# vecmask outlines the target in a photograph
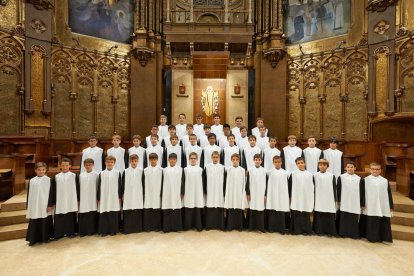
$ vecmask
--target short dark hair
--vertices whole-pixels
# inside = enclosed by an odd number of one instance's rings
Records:
[[[71,159],[65,157],[60,160],[60,164],[66,162],[70,164],[71,164]]]
[[[305,162],[305,159],[302,157],[298,157],[295,159],[295,163],[299,162],[297,161],[301,161]]]
[[[214,133],[210,133],[208,136],[208,139],[210,139],[210,137],[214,137],[214,139],[216,139],[216,135]]]
[[[158,155],[155,153],[150,153],[149,156],[150,161],[152,159],[158,159]]]
[[[261,154],[255,154],[253,157],[253,159],[257,159],[255,158],[260,159],[262,160],[262,158]]]
[[[91,158],[86,158],[83,163],[84,165],[89,164],[94,164],[94,160]]]
[[[139,158],[137,154],[133,154],[129,156],[129,160],[139,160]]]
[[[170,155],[169,153],[168,159],[177,159],[177,154],[175,153],[171,153]]]

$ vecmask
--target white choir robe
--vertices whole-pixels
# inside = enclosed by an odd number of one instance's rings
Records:
[[[82,151],[82,157],[80,167],[80,173],[84,172],[85,170],[84,165],[84,161],[88,158],[90,158],[94,160],[94,165],[93,170],[99,173],[102,171],[103,157],[103,149],[98,147],[88,147]]]
[[[145,157],[145,148],[141,147],[142,146],[137,147],[133,146],[128,149],[128,153],[129,157],[134,154],[136,154],[138,157],[138,167],[143,169],[145,166],[146,160],[144,159]]]
[[[161,210],[161,194],[163,174],[163,169],[159,166],[153,167],[150,165],[144,169],[144,180],[143,178],[144,186],[144,210],[143,229],[146,231],[157,231],[161,230],[162,219]]]
[[[145,151],[146,159],[148,166],[150,166],[150,162],[149,157],[151,153],[153,153],[157,154],[158,158],[157,163],[158,166],[162,166],[164,155],[164,150],[161,146],[157,145],[155,146],[151,145],[147,147]]]
[[[186,135],[187,132],[186,127],[188,125],[184,124],[177,124],[175,125],[176,129],[176,134],[178,137],[180,141],[181,139],[184,135]]]
[[[143,177],[143,169],[139,167],[135,168],[130,167],[124,171],[123,178],[123,185],[122,189],[123,201],[123,233],[132,233],[141,232],[143,228],[142,222],[143,216],[143,185],[142,181]]]
[[[201,148],[204,149],[204,147],[205,147],[209,145],[208,136],[207,136],[203,134],[202,136],[198,137],[198,143]]]
[[[237,167],[232,166],[226,170],[226,188],[224,206],[225,209],[238,209],[243,210],[248,207],[248,204],[246,196],[246,184],[245,169],[239,166]]]
[[[227,136],[223,136],[219,141],[218,145],[219,145],[221,149],[223,149],[229,145],[228,139]]]
[[[228,168],[232,166],[231,156],[236,153],[240,155],[241,154],[240,151],[239,147],[234,145],[235,146],[230,146],[228,145],[223,149],[221,157],[221,163],[226,167],[224,168]]]
[[[225,229],[224,206],[225,180],[226,182],[226,171],[223,165],[218,163],[216,164],[211,163],[207,165],[203,171],[203,178],[204,192],[206,195],[205,223],[205,227],[207,230],[214,229],[223,230]]]
[[[96,234],[97,228],[97,184],[99,176],[99,173],[93,171],[89,173],[85,171],[79,175],[80,196],[79,209],[78,219],[79,229],[79,234],[80,236]]]
[[[291,173],[297,169],[296,162],[295,163],[296,158],[301,157],[302,155],[302,151],[299,147],[295,146],[292,146],[294,147],[288,145],[284,147],[281,153],[282,161],[282,167],[289,173]]]
[[[240,128],[236,126],[231,129],[231,132],[235,137],[236,142],[241,136],[240,129]]]
[[[126,158],[125,149],[121,147],[116,147],[118,148],[113,147],[107,150],[107,156],[112,156],[116,158],[116,160],[114,168],[118,170],[122,174],[126,167]]]
[[[189,135],[187,134],[183,136],[180,141],[179,145],[181,145],[183,149],[184,153],[186,149],[190,144],[189,137]]]
[[[307,148],[303,150],[303,155],[305,159],[306,165],[306,170],[307,170],[313,174],[317,173],[318,171],[318,161],[322,158],[323,154],[321,157],[322,152],[319,148],[315,147],[307,147]]]
[[[201,232],[203,226],[202,217],[202,213],[205,206],[203,187],[203,169],[196,165],[195,166],[189,165],[184,170],[184,190],[182,191],[184,195],[183,200],[183,226],[184,230],[188,230],[194,228]]]
[[[186,163],[185,163],[187,167],[187,164],[190,164],[190,160],[189,157],[190,153],[195,152],[197,155],[197,165],[201,167],[201,166],[202,148],[200,146],[196,145],[189,145],[186,150],[185,153]]]
[[[162,202],[161,204],[163,225],[162,227],[164,232],[178,231],[182,230],[182,212],[181,214],[182,204],[181,195],[183,194],[184,184],[184,173],[182,168],[177,165],[173,167],[169,166],[163,169],[162,197]]]
[[[203,163],[204,167],[209,164],[212,163],[211,156],[211,154],[215,151],[217,151],[221,156],[221,149],[219,146],[215,145],[209,145],[204,147],[202,155],[203,157]]]
[[[324,234],[334,236],[337,234],[335,217],[336,215],[336,181],[335,177],[332,173],[328,172],[318,172],[314,174],[315,192],[315,198],[314,217],[313,226],[315,233],[319,235]]]
[[[260,136],[260,132],[258,127],[256,127],[252,129],[251,132],[252,135],[256,136],[256,138]],[[268,130],[266,127],[265,136],[269,136],[268,131]]]
[[[261,136],[257,137],[257,141],[256,145],[260,148],[262,152],[267,148],[269,147],[269,137],[259,137]]]
[[[219,124],[219,125],[212,124],[214,125],[211,125],[211,133],[214,133],[216,136],[216,140],[219,141],[220,141],[220,139],[224,136],[223,129],[223,125]]]
[[[341,150],[335,149],[336,150],[331,149],[327,149],[323,151],[323,155],[325,159],[329,161],[329,166],[327,170],[329,172],[330,172],[336,176],[334,177],[336,177],[340,176],[343,172],[344,168],[343,154]]]
[[[161,145],[164,149],[165,148],[171,145],[171,139],[170,141],[171,136],[169,135],[167,135],[162,141]],[[179,139],[178,144],[180,141]]]
[[[169,166],[168,159],[170,154],[175,153],[177,156],[177,166],[182,167],[183,165],[182,160],[183,162],[183,148],[177,144],[176,146],[171,145],[166,148],[165,148],[163,164],[162,165],[164,168],[168,166]]]
[[[150,135],[146,137],[145,140],[145,147],[149,147],[151,144],[151,135]],[[161,146],[162,145],[163,137],[162,139],[159,135],[159,138],[157,144]]]
[[[280,156],[281,154],[280,149],[279,151],[276,147],[272,148],[268,147],[263,150],[263,167],[268,171],[272,170],[274,168],[273,161],[273,157],[276,156]]]
[[[264,216],[265,202],[265,198],[267,182],[267,177],[266,170],[262,166],[256,167],[257,166],[250,168],[247,178],[247,184],[246,191],[247,195],[250,195],[248,223],[249,230],[258,230],[264,232],[265,230],[265,221]]]
[[[288,181],[289,175],[287,171],[281,168],[279,169],[274,168],[268,172],[267,196],[266,205],[266,210],[272,210],[280,212],[290,212],[289,200],[289,196]]]
[[[168,129],[168,125],[159,125],[158,128],[158,135],[161,141],[168,135],[169,135]]]
[[[290,177],[291,195],[291,210],[302,212],[307,212],[309,213],[313,211],[314,207],[314,189],[313,176],[310,172],[306,171],[297,170],[292,173]]]
[[[239,139],[236,140],[236,144],[240,149],[243,152],[244,149],[249,146],[248,138],[247,136],[245,137],[241,137],[240,135]]]
[[[194,133],[198,138],[202,136],[203,134],[204,136],[204,124],[195,124],[193,125]]]
[[[261,150],[260,149],[257,145],[253,147],[252,147],[249,145],[244,149],[243,154],[242,161],[242,165],[247,171],[251,168],[255,166],[254,159],[254,155],[258,154],[262,154]]]

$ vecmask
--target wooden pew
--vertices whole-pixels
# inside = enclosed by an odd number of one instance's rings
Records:
[[[383,168],[383,176],[390,180],[395,181],[397,172],[397,159],[401,157],[410,157],[411,153],[413,150],[413,144],[403,143],[388,143],[384,142],[379,145],[381,154],[381,164]]]
[[[11,154],[13,155],[0,154],[0,169],[12,170],[12,195],[15,195],[19,193],[23,190],[25,189],[25,164],[26,156],[21,154]]]
[[[396,169],[397,167],[396,173],[397,191],[407,196],[410,196],[410,194],[414,194],[414,191],[411,191],[412,188],[410,184],[410,178],[412,174],[413,171],[414,173],[414,156],[410,157],[404,156],[400,156],[396,158]]]

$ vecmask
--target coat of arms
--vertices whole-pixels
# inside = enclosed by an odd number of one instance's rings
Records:
[[[201,101],[202,103],[202,111],[209,117],[218,111],[219,96],[217,90],[214,90],[212,86],[208,86],[207,88],[202,91]]]

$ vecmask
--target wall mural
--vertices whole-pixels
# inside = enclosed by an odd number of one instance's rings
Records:
[[[301,43],[339,35],[347,33],[350,25],[350,0],[287,0],[285,8],[285,32],[287,36],[287,44]]]
[[[131,35],[133,32],[133,23],[134,15],[133,0],[73,0],[68,1],[69,9],[69,25],[73,32],[123,43],[131,43]]]

